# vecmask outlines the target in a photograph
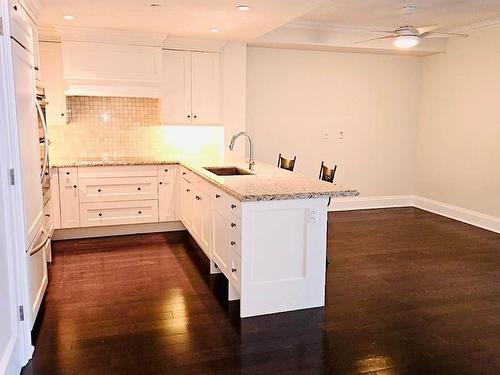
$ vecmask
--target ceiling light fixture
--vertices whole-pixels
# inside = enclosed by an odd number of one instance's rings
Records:
[[[250,9],[250,7],[246,5],[241,5],[237,6],[237,9],[240,11],[249,11]]]
[[[401,48],[405,48],[405,49],[414,47],[415,46],[419,43],[419,37],[415,35],[402,35],[396,37],[393,43],[396,47]]]
[[[64,15],[63,18],[65,20],[74,20],[75,18],[74,16],[70,15]]]
[[[218,28],[211,28],[210,31],[214,33],[220,32],[220,29]]]

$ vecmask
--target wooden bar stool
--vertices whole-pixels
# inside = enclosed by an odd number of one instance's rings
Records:
[[[296,156],[292,159],[287,159],[281,156],[281,153],[279,154],[278,163],[277,167],[291,171],[293,171],[295,164],[296,160]]]

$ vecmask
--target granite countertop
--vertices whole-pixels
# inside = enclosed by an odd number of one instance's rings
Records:
[[[53,160],[51,164],[54,167],[82,167],[105,166],[152,165],[180,164],[192,171],[214,185],[240,201],[260,201],[294,199],[304,199],[326,197],[347,197],[360,195],[357,190],[347,189],[337,185],[322,181],[313,178],[296,172],[292,172],[257,161],[252,175],[218,176],[203,167],[212,167],[235,166],[248,170],[248,163],[232,160],[221,161],[214,163],[202,163],[195,161],[182,161],[152,160],[136,158],[116,158],[107,160]]]

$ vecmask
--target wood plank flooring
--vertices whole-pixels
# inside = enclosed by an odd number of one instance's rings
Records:
[[[24,370],[24,374],[363,374],[377,375],[418,374],[500,374],[500,235],[413,208],[336,212],[330,216],[329,248],[330,264],[327,273],[327,307],[239,320],[239,302],[226,302],[227,282],[221,275],[208,276],[208,261],[183,232],[127,236],[98,239],[58,242],[54,244],[54,261],[50,268],[50,279],[33,359]]]

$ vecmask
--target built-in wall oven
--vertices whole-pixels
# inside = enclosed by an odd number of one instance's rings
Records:
[[[43,88],[37,86],[36,89],[37,106],[38,116],[38,128],[40,151],[40,176],[42,187],[44,205],[47,204],[50,199],[50,180],[49,157],[49,143],[46,119],[46,107],[48,103],[45,99],[45,92]]]

